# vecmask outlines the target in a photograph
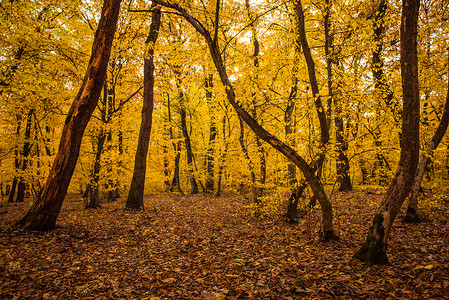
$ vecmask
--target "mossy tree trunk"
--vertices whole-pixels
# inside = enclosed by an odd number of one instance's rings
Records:
[[[387,243],[393,223],[402,205],[411,189],[417,168],[419,155],[419,119],[420,109],[418,75],[417,38],[417,29],[419,9],[420,4],[419,0],[403,0],[402,4],[401,41],[401,69],[403,96],[401,147],[400,159],[396,173],[386,193],[374,218],[365,242],[361,247],[354,255],[355,258],[365,262],[369,265],[378,264],[387,264],[388,260],[386,252],[387,248]]]

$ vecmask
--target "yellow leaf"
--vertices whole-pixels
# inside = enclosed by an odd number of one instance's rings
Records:
[[[415,267],[414,270],[417,270],[422,269],[425,267],[423,265],[419,265]]]

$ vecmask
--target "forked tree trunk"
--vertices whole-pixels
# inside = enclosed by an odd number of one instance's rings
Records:
[[[145,183],[146,167],[146,159],[148,151],[152,122],[152,118],[154,101],[154,48],[158,35],[160,24],[161,12],[160,8],[156,8],[155,2],[153,4],[152,21],[149,34],[147,40],[146,39],[147,52],[144,59],[144,89],[141,126],[140,126],[138,142],[135,158],[134,169],[133,175],[128,196],[126,203],[126,208],[136,210],[144,209],[144,204],[143,200]]]
[[[315,174],[308,164],[295,150],[267,131],[245,110],[236,101],[234,89],[230,81],[217,43],[217,39],[213,39],[209,31],[196,19],[191,16],[187,11],[177,4],[169,3],[159,0],[153,0],[157,3],[176,10],[204,37],[226,93],[227,99],[237,113],[254,132],[258,136],[297,165],[304,175],[308,183],[320,204],[322,213],[322,226],[320,234],[323,240],[333,239],[337,238],[333,230],[333,226],[332,222],[333,218],[332,206],[319,179]]]
[[[402,4],[401,41],[401,67],[403,98],[401,152],[399,163],[396,173],[386,193],[374,218],[365,242],[361,247],[354,255],[355,258],[365,262],[369,265],[378,264],[384,264],[388,263],[388,258],[386,254],[388,240],[393,223],[402,205],[410,191],[417,169],[419,154],[419,114],[420,110],[419,99],[418,68],[417,45],[417,29],[420,1],[418,0],[403,0]]]
[[[41,194],[41,198],[36,201],[25,216],[21,220],[17,222],[17,225],[29,230],[40,230],[44,231],[53,229],[54,227],[69,185],[79,154],[82,137],[88,122],[97,104],[105,77],[115,31],[116,29],[121,0],[104,0],[99,24],[93,42],[92,53],[82,85],[69,110],[63,129],[57,154]]]
[[[421,183],[429,162],[433,155],[434,150],[436,149],[443,138],[448,126],[449,122],[449,75],[448,77],[448,86],[445,105],[444,108],[443,113],[438,126],[432,138],[426,148],[424,153],[422,153],[419,161],[418,168],[416,173],[411,191],[407,208],[406,214],[404,218],[404,222],[419,222],[420,218],[418,214],[418,195],[421,187]],[[448,60],[448,75],[449,73],[449,58]]]

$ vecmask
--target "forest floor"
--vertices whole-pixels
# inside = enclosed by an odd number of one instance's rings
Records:
[[[319,227],[319,208],[315,209],[296,224],[289,224],[278,218],[257,218],[249,213],[249,201],[239,196],[210,197],[202,195],[181,197],[173,195],[163,195],[146,198],[144,212],[130,212],[123,209],[124,199],[109,203],[103,203],[101,208],[85,210],[80,195],[68,195],[57,222],[58,228],[50,232],[38,232],[8,231],[9,226],[26,212],[31,203],[0,203],[0,299],[449,299],[449,205],[443,203],[425,208],[427,218],[420,224],[404,224],[398,219],[394,226],[388,252],[391,265],[369,267],[352,257],[364,238],[374,212],[382,196],[381,192],[367,190],[332,195],[336,216],[335,227],[341,240],[324,243],[318,241],[316,232]]]

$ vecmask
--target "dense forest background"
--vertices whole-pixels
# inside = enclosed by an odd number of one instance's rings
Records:
[[[432,194],[422,204],[437,206],[446,200],[449,177],[449,143],[445,134],[449,118],[448,83],[448,4],[444,1],[317,1],[200,2],[128,1],[71,1],[63,4],[52,1],[10,1],[1,4],[1,64],[0,91],[2,124],[0,152],[2,200],[19,203],[30,197],[35,205],[16,225],[29,229],[48,230],[53,228],[67,192],[81,194],[86,208],[100,207],[102,202],[127,197],[126,208],[139,210],[144,208],[143,195],[168,193],[184,195],[202,193],[214,195],[239,194],[251,200],[248,208],[257,216],[280,216],[294,223],[309,209],[319,205],[322,213],[320,240],[338,239],[334,232],[332,194],[359,188],[385,187],[386,193],[375,216],[367,240],[356,256],[372,264],[388,262],[386,256],[369,249],[381,241],[384,254],[392,225],[404,201],[408,198],[406,220],[419,221],[418,195]]]
[[[61,284],[71,291],[64,296],[86,296],[66,281],[55,283],[59,273],[57,257],[72,262],[69,278],[81,270],[103,274],[102,266],[93,264],[90,258],[113,246],[137,268],[144,269],[143,263],[149,259],[154,266],[148,278],[156,292],[133,292],[150,297],[198,297],[210,299],[258,297],[291,298],[307,296],[330,297],[418,297],[423,293],[441,299],[449,286],[447,255],[448,240],[440,235],[447,226],[447,205],[449,201],[449,141],[445,133],[449,122],[449,4],[448,0],[358,1],[322,0],[199,1],[127,0],[81,1],[30,1],[12,0],[0,2],[0,181],[2,226],[0,256],[5,262],[4,296],[13,296],[23,283],[34,285],[37,277],[48,294],[24,290],[22,297],[52,296]],[[105,285],[102,275],[84,287],[107,297],[127,297],[136,286],[132,284],[121,290],[115,278]],[[45,246],[52,271],[43,277],[39,274],[41,258],[27,251],[34,243],[42,245],[54,240],[54,248]],[[354,258],[369,265],[388,264],[387,251],[396,253],[392,261],[402,260],[402,269],[365,269]],[[428,224],[427,231],[400,224],[394,234],[392,228],[398,215],[403,221]],[[249,271],[255,282],[247,289],[241,286]],[[179,281],[190,282],[177,291],[165,290]],[[115,270],[120,260],[108,256],[108,269]],[[83,248],[76,240],[95,243],[92,249]],[[299,269],[314,270],[310,276],[298,276]],[[367,280],[372,285],[370,290],[356,285]],[[155,260],[148,254],[149,249],[163,257]],[[129,269],[120,269],[126,278],[134,273]],[[315,235],[331,248],[312,241]],[[40,236],[28,231],[54,231]],[[387,249],[387,242],[393,237],[393,250]],[[419,290],[411,291],[414,283],[421,284]],[[304,250],[296,258],[295,246]],[[74,264],[85,258],[84,268]],[[194,255],[198,249],[206,262]],[[265,238],[273,247],[263,247]],[[21,262],[30,253],[30,263]],[[200,264],[200,273],[190,270]],[[274,263],[261,262],[268,256]],[[334,284],[329,288],[321,278]]]

